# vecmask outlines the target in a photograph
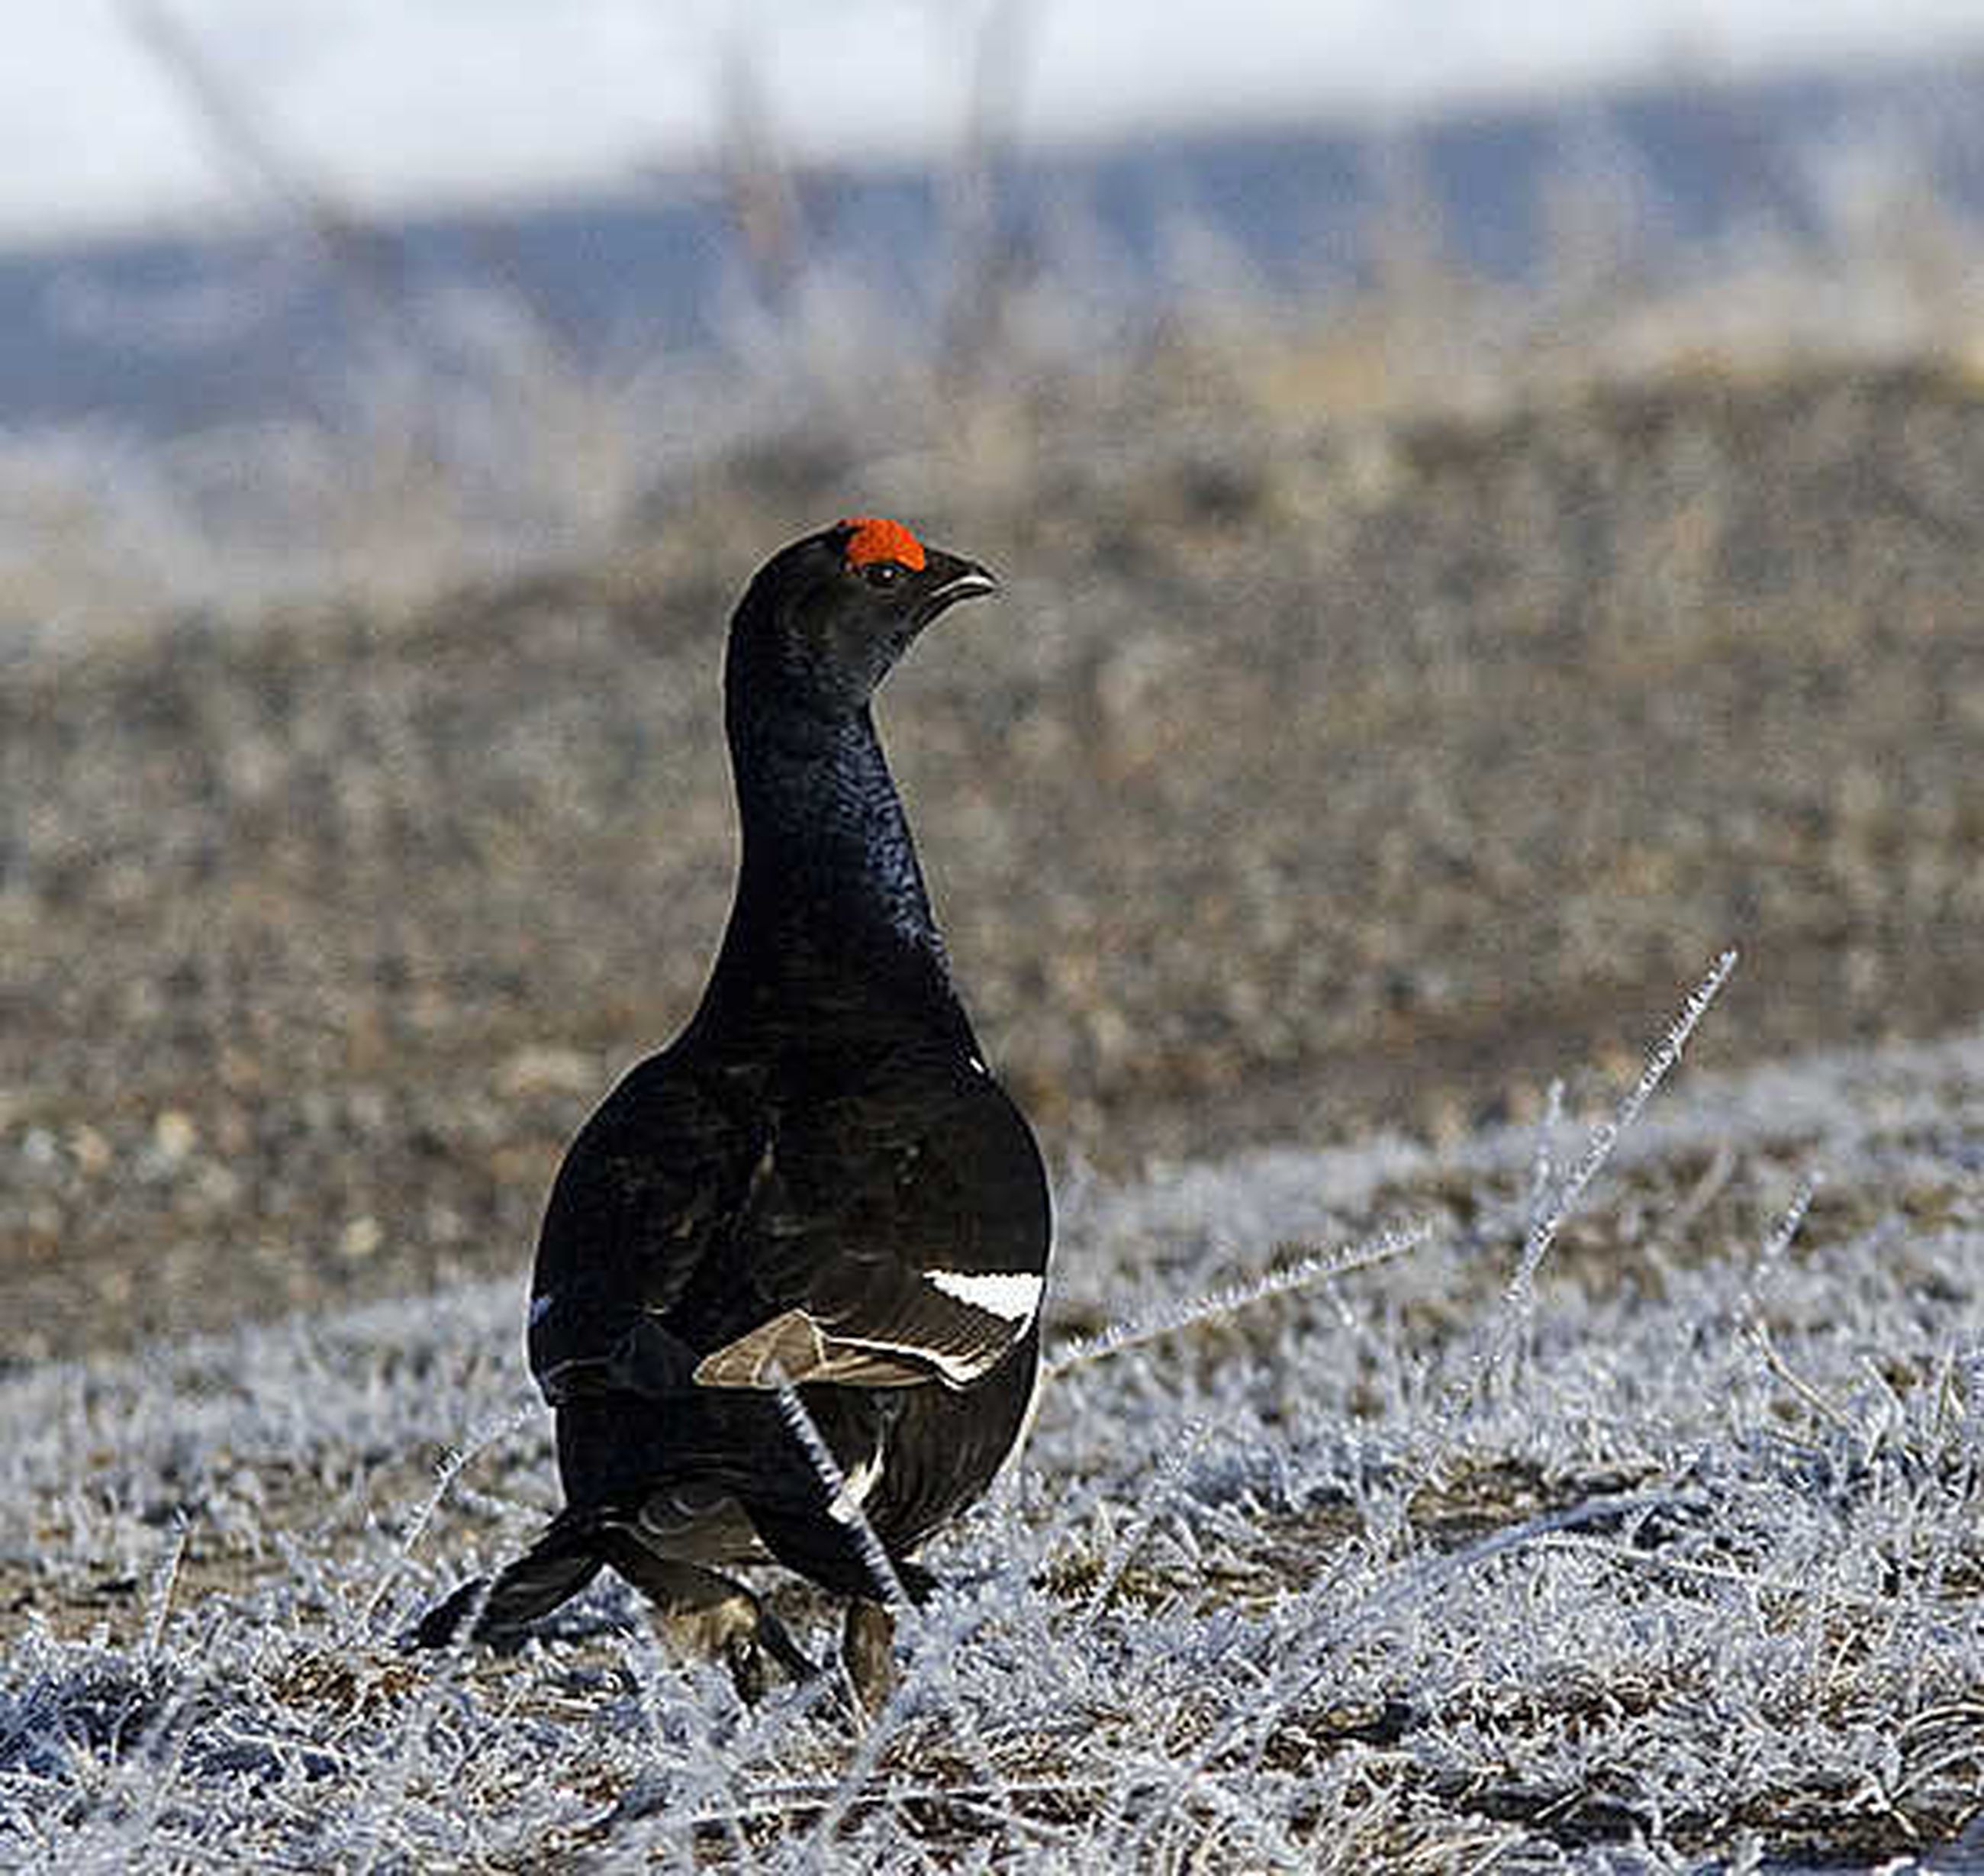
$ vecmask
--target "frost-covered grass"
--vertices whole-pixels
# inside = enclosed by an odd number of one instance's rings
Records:
[[[953,1586],[904,1629],[904,1684],[876,1724],[858,1731],[822,1683],[742,1707],[718,1667],[671,1657],[625,1589],[604,1582],[517,1656],[410,1656],[397,1639],[437,1592],[514,1548],[554,1501],[545,1425],[521,1377],[519,1279],[7,1381],[0,1566],[0,1862],[52,1871],[207,1867],[531,1869],[644,1863],[783,1868],[1741,1869],[1910,1854],[1943,1870],[1978,1852],[1984,1779],[1984,1032],[1905,1051],[1806,1059],[1725,1081],[1680,1072],[1629,1129],[1561,1228],[1547,1230],[1601,1115],[1477,1133],[1442,1149],[1383,1138],[1331,1153],[1266,1153],[1111,1189],[1064,1175],[1053,1375],[1025,1462],[930,1559]],[[1189,1296],[1416,1227],[1417,1241],[1356,1270],[1116,1346],[1110,1324],[1159,1325]],[[823,1655],[832,1612],[795,1592],[780,1606]]]

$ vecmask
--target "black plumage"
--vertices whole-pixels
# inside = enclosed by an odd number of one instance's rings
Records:
[[[913,1555],[927,1536],[982,1494],[1022,1432],[1037,1372],[1039,1310],[1051,1234],[1047,1186],[1031,1129],[985,1066],[951,981],[909,829],[870,714],[872,692],[916,635],[956,602],[994,589],[984,570],[873,519],[847,521],[790,545],[759,571],[735,612],[728,646],[725,710],[743,837],[736,895],[721,951],[698,1011],[675,1042],[628,1073],[578,1134],[554,1185],[539,1241],[528,1334],[531,1369],[555,1410],[565,1509],[529,1552],[488,1585],[468,1583],[422,1622],[420,1640],[442,1643],[472,1613],[482,1636],[510,1639],[610,1565],[729,1656],[746,1685],[761,1680],[766,1656],[796,1673],[808,1665],[766,1610],[722,1569],[769,1557],[854,1602],[846,1651],[859,1683],[884,1673],[887,1626],[877,1606],[930,1583]],[[842,1475],[837,1497],[781,1408],[779,1387],[794,1385]],[[889,1559],[880,1569],[862,1519]]]

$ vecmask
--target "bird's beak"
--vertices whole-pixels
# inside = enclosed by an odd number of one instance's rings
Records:
[[[990,572],[974,562],[937,549],[929,549],[923,576],[927,588],[916,613],[916,624],[920,630],[957,602],[997,592],[1000,582]]]

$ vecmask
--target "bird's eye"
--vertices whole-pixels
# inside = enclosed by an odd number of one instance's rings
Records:
[[[878,559],[865,563],[860,570],[864,579],[873,586],[880,589],[890,588],[897,584],[905,570],[899,562]]]

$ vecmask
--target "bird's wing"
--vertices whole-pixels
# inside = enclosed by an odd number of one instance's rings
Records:
[[[995,1081],[974,1065],[943,1079],[880,1077],[860,1092],[786,1109],[756,1160],[737,1249],[740,1275],[764,1307],[713,1334],[699,1334],[695,1382],[713,1388],[759,1388],[823,1381],[870,1387],[969,1386],[997,1367],[1034,1323],[1041,1303],[1051,1228],[1045,1178],[1031,1130]]]
[[[662,1394],[689,1387],[699,1351],[670,1330],[672,1314],[732,1237],[748,1196],[764,1129],[747,1089],[729,1092],[676,1049],[642,1062],[609,1095],[571,1143],[553,1187],[539,1237],[528,1336],[531,1371],[554,1405],[578,1394],[619,1390]]]

